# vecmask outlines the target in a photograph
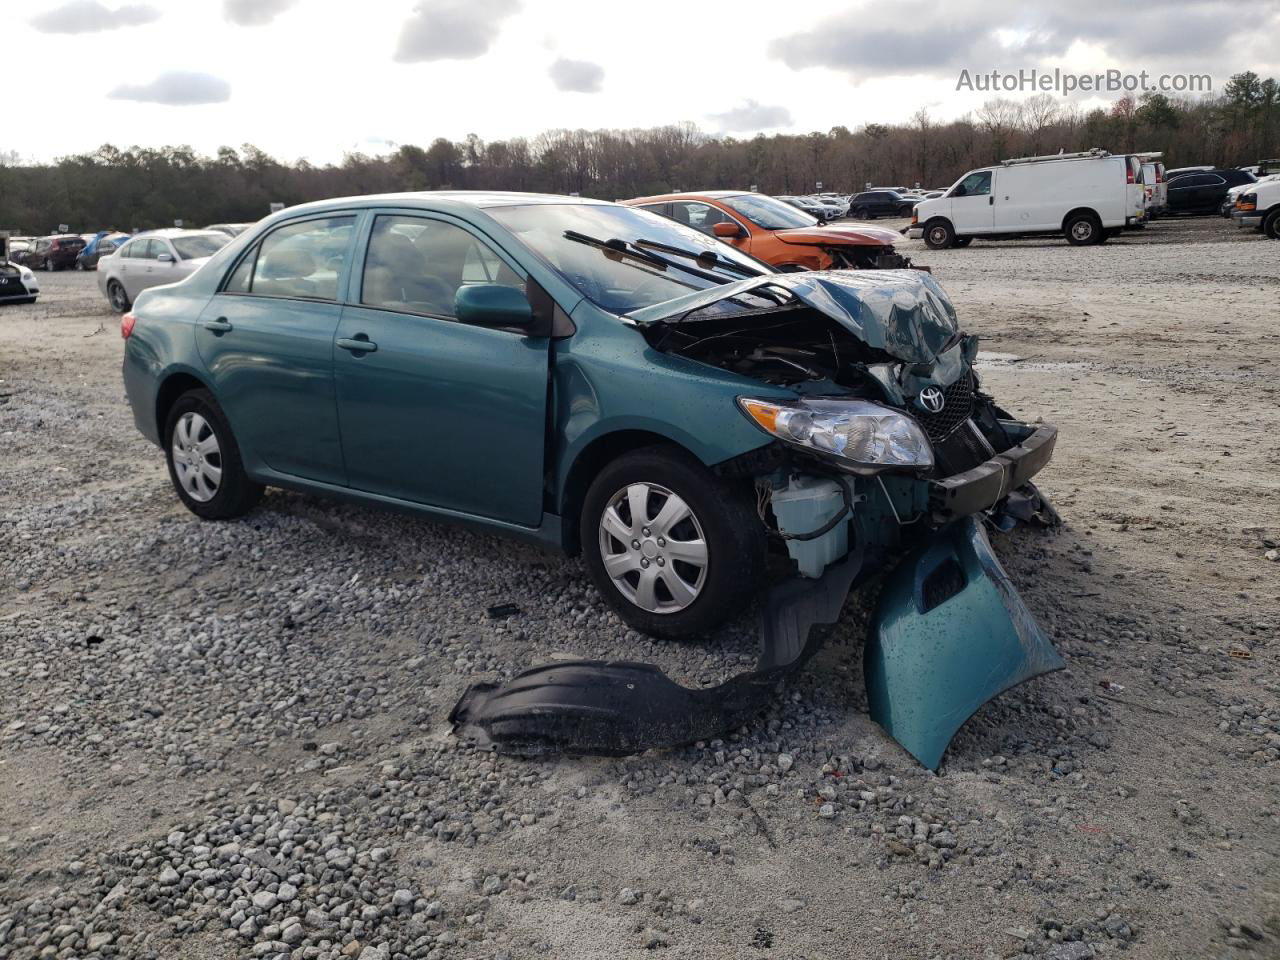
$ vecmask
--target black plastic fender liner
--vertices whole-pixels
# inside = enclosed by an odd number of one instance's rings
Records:
[[[788,581],[771,591],[759,616],[761,647],[756,669],[734,676],[716,687],[696,689],[680,686],[654,665],[621,661],[573,660],[531,667],[505,684],[477,683],[465,692],[448,716],[456,734],[469,736],[504,753],[528,756],[559,753],[618,756],[714,738],[748,722],[767,707],[780,681],[804,665],[822,645],[822,632],[812,627],[835,622],[862,567],[862,555],[857,551],[840,564],[831,566],[819,580]]]

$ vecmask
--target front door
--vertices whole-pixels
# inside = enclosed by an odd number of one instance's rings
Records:
[[[285,224],[272,231],[244,255],[220,291],[203,311],[195,332],[201,356],[212,379],[213,390],[245,452],[282,474],[338,485],[345,484],[333,375],[333,337],[338,324],[355,234],[355,215],[332,215]]]
[[[374,218],[364,250],[359,287],[343,312],[337,335],[334,364],[342,442],[351,488],[534,528],[541,520],[549,370],[549,340],[515,331],[475,327],[457,322],[454,304],[458,289],[469,283],[501,283],[524,290],[525,276],[518,266],[467,226],[445,218],[387,212]]]
[[[969,174],[951,193],[952,220],[958,235],[992,232],[994,224],[994,214],[993,171],[979,171]]]

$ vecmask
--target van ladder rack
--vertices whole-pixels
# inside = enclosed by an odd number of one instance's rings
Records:
[[[1112,156],[1109,152],[1096,147],[1088,151],[1050,155],[1007,159],[1002,161],[1002,165],[1008,166],[1031,163],[1065,160],[1100,158]]]

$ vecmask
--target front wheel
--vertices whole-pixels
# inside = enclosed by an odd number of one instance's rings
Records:
[[[1264,219],[1262,225],[1262,231],[1264,235],[1272,239],[1280,240],[1280,208],[1269,212]]]
[[[206,389],[196,389],[183,394],[173,405],[166,420],[165,447],[170,477],[179,498],[190,511],[203,519],[229,519],[245,514],[260,500],[264,489],[247,475],[231,428],[216,400]]]
[[[749,603],[763,571],[767,536],[748,490],[725,484],[689,455],[673,447],[655,446],[628,453],[606,466],[592,483],[584,500],[580,526],[583,556],[594,585],[626,623],[645,634],[673,639],[686,639],[709,633],[742,611]]]
[[[956,238],[953,226],[946,220],[937,220],[926,224],[924,231],[924,239],[927,246],[931,249],[937,250],[949,248],[955,244]]]

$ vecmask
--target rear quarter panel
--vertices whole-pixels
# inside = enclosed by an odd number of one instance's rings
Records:
[[[163,382],[175,374],[187,374],[203,382],[208,382],[196,345],[194,323],[208,298],[204,296],[185,296],[174,291],[153,290],[143,294],[132,309],[136,319],[132,334],[125,342],[122,364],[122,372],[126,393],[136,425],[142,434],[154,443],[161,444],[163,425],[157,421],[156,400]]]

